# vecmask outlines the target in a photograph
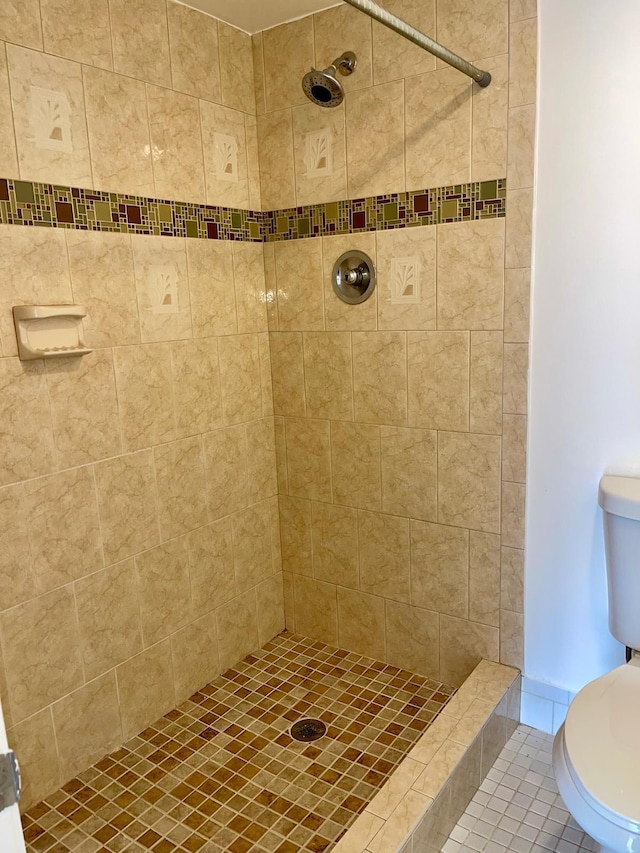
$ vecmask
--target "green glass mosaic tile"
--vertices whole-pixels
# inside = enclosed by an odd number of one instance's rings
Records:
[[[420,226],[425,225],[504,217],[506,212],[506,179],[434,188],[264,212],[178,202],[24,181],[0,179],[0,223],[32,226],[59,227],[108,232],[256,242],[267,242]]]

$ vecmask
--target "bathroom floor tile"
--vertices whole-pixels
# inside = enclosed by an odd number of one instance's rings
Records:
[[[519,853],[592,853],[598,849],[597,843],[581,829],[567,810],[557,789],[551,763],[553,736],[522,725],[517,728],[442,848],[442,853],[503,853],[510,850]]]
[[[330,849],[371,799],[454,693],[453,688],[383,663],[284,632],[141,733],[22,816],[28,853],[67,853],[104,850],[116,853],[138,852],[231,853],[321,853]],[[289,735],[292,724],[303,718],[318,718],[328,727],[325,735],[316,741],[298,742]]]

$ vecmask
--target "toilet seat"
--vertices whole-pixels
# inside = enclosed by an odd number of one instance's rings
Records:
[[[564,726],[564,751],[568,770],[575,786],[592,809],[606,818],[624,828],[640,828],[640,678],[640,666],[635,659],[593,681],[580,691],[570,706]]]

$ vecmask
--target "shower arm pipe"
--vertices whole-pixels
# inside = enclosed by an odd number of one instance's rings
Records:
[[[481,70],[446,48],[406,22],[381,7],[371,0],[345,0],[348,4],[361,11],[430,53],[463,73],[478,83],[480,87],[487,87],[491,81],[491,76],[489,72]]]

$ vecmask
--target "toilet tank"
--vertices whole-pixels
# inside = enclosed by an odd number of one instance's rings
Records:
[[[606,475],[601,478],[599,489],[599,503],[603,510],[604,531],[608,586],[609,629],[613,636],[626,646],[640,651],[640,477]]]

